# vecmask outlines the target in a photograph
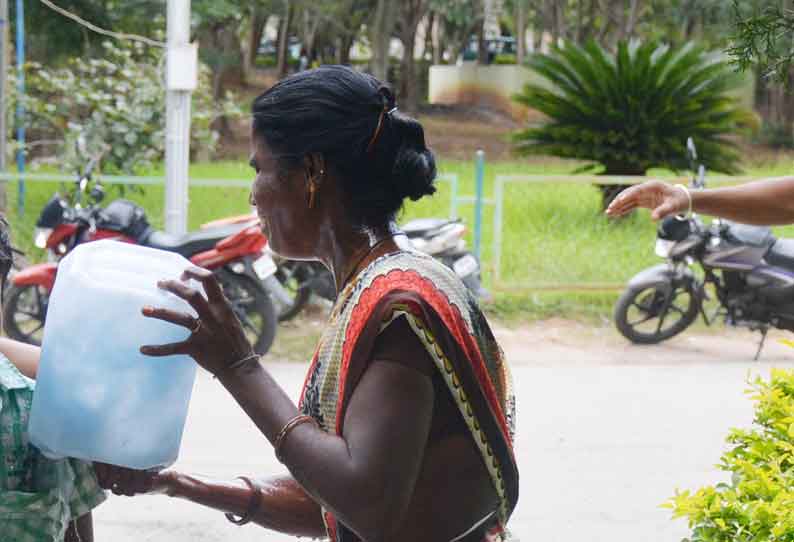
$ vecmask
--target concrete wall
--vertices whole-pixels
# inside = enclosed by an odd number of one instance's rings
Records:
[[[429,82],[429,104],[462,104],[492,107],[509,113],[517,118],[523,118],[527,113],[527,109],[513,102],[511,97],[522,90],[525,84],[530,83],[545,84],[545,80],[526,67],[515,65],[480,65],[475,62],[466,62],[457,66],[437,65],[430,67]]]

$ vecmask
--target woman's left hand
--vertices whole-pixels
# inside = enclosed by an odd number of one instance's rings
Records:
[[[141,352],[146,355],[157,357],[181,354],[190,356],[200,365],[215,376],[235,362],[252,355],[253,351],[240,322],[226,298],[216,276],[210,271],[202,268],[194,267],[186,270],[181,277],[182,281],[171,280],[158,282],[159,287],[187,301],[198,315],[198,319],[187,312],[180,312],[162,308],[144,307],[143,312],[144,316],[158,319],[184,327],[192,332],[185,341],[163,345],[148,345],[141,347]],[[192,288],[184,283],[190,279],[196,280],[202,284],[208,298],[205,298],[199,290]]]

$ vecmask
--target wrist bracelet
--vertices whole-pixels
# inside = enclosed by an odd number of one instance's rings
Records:
[[[251,495],[248,507],[244,515],[238,518],[232,513],[224,513],[227,520],[236,525],[241,526],[250,522],[259,504],[259,497],[260,491],[251,480],[250,478],[243,476],[236,478],[244,481],[251,491]]]
[[[687,186],[683,184],[676,184],[675,187],[681,190],[686,194],[688,201],[688,209],[685,215],[680,214],[676,215],[679,220],[687,220],[692,217],[693,211],[693,200],[691,192]]]
[[[317,426],[317,422],[312,417],[305,415],[298,415],[288,421],[279,433],[275,441],[274,449],[277,460],[282,463],[284,462],[281,453],[282,449],[287,436],[295,427],[304,423],[311,423]]]
[[[259,354],[253,353],[237,361],[222,369],[213,375],[214,380],[220,377],[218,376],[231,371],[232,371],[240,367],[246,363],[255,359],[259,358]]]

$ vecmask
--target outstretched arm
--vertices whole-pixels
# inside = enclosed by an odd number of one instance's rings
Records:
[[[152,494],[162,494],[185,500],[240,517],[246,516],[251,508],[250,520],[263,527],[299,537],[324,537],[326,533],[319,506],[291,476],[252,480],[258,490],[254,492],[243,480],[223,481],[169,471],[155,474],[102,464],[95,464],[95,469],[101,486],[119,495]]]
[[[724,218],[747,224],[768,225],[780,225],[794,223],[794,177],[761,180],[734,187],[690,191],[694,211]],[[660,181],[649,181],[625,191],[615,199],[608,209],[607,214],[611,216],[622,216],[639,207],[651,209],[653,220],[659,220],[669,215],[688,211],[689,202],[686,193],[679,188]]]

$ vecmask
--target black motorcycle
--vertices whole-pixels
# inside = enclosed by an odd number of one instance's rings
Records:
[[[701,315],[708,326],[721,317],[728,325],[745,327],[762,334],[756,358],[760,356],[769,328],[794,331],[794,239],[776,239],[768,227],[747,225],[716,219],[707,226],[697,215],[686,218],[677,216],[665,218],[658,227],[656,254],[667,259],[667,263],[646,269],[631,279],[626,290],[620,297],[615,308],[615,322],[620,333],[636,344],[654,344],[669,339],[685,330]],[[719,305],[711,316],[706,313],[704,302],[709,299],[706,286],[711,286]],[[705,168],[701,164],[692,183],[694,188],[703,188],[705,184]],[[687,144],[694,171],[697,153],[690,137]],[[703,274],[696,274],[692,268],[695,263],[699,264]]]

